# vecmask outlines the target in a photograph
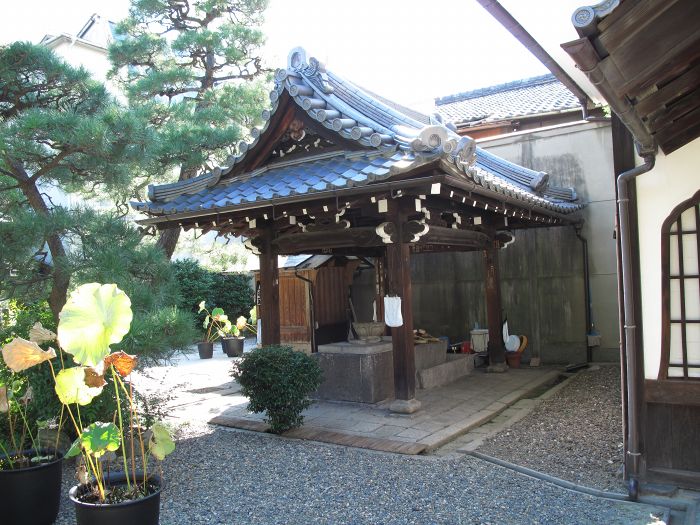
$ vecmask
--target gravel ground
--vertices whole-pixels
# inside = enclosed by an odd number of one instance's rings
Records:
[[[583,485],[618,492],[626,492],[622,478],[622,463],[623,455],[620,386],[620,370],[618,366],[594,366],[579,373],[549,399],[543,400],[530,414],[507,429],[485,441],[477,450],[482,453]]]
[[[470,457],[451,459],[394,455],[238,431],[191,426],[182,430],[176,452],[162,465],[166,482],[161,501],[161,524],[168,525],[224,524],[448,524],[647,524],[654,509],[647,506],[597,499],[550,485]],[[72,506],[65,500],[57,524],[74,523]],[[65,478],[72,478],[67,466]],[[66,489],[73,479],[65,479]]]

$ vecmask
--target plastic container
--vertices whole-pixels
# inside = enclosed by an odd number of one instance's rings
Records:
[[[489,338],[488,333],[488,329],[474,329],[470,331],[471,343],[471,349],[476,353],[486,352],[488,349],[488,344]]]

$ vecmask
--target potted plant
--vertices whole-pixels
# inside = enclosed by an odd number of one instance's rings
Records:
[[[242,357],[245,338],[239,334],[246,326],[246,319],[242,316],[237,319],[236,325],[231,325],[230,330],[222,338],[222,348],[228,357]]]
[[[59,419],[59,428],[55,435],[57,439],[50,443],[40,439],[39,430],[29,422],[27,406],[32,401],[32,390],[20,373],[30,367],[39,365],[56,357],[54,349],[44,351],[38,344],[54,340],[56,335],[37,324],[30,331],[30,341],[18,337],[2,348],[3,359],[11,374],[0,382],[0,413],[6,413],[7,441],[0,437],[0,510],[3,522],[33,525],[43,525],[54,522],[59,510],[63,455],[59,448],[60,427],[62,415]]]
[[[200,359],[208,359],[213,357],[213,345],[216,340],[223,337],[232,330],[232,324],[222,308],[215,308],[210,312],[206,307],[205,301],[199,302],[199,314],[203,311],[207,314],[203,323],[203,327],[206,331],[204,341],[198,342],[198,348]]]
[[[128,379],[136,363],[136,357],[122,352],[112,352],[110,346],[119,343],[129,330],[133,316],[129,297],[114,284],[89,283],[74,290],[60,314],[57,339],[60,349],[71,355],[76,366],[68,368],[62,360],[62,369],[56,373],[51,367],[56,393],[78,436],[66,453],[66,457],[82,456],[78,471],[79,484],[70,490],[69,495],[76,508],[77,525],[123,523],[135,525],[158,524],[161,481],[150,469],[151,458],[161,459],[174,450],[175,445],[167,428],[161,423],[153,424],[146,440],[145,424],[136,407],[133,387]],[[117,408],[111,422],[94,422],[84,427],[80,406],[88,405],[108,384],[104,377],[111,377]],[[130,443],[131,450],[128,459],[124,449],[117,466],[109,458],[126,443]],[[34,359],[28,350],[15,346],[19,352],[15,358]],[[137,448],[141,455],[138,467],[135,454]]]

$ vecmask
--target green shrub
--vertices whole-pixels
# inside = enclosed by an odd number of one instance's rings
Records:
[[[171,262],[180,288],[180,294],[179,307],[194,314],[198,314],[198,305],[203,299],[208,304],[216,306],[213,295],[214,281],[214,273],[201,266],[197,260],[191,258],[187,258]]]
[[[210,271],[201,265],[197,260],[190,258],[174,261],[172,265],[180,290],[180,299],[178,305],[181,309],[191,312],[195,315],[196,326],[201,326],[206,314],[199,311],[198,304],[203,301],[212,308],[216,307],[221,308],[226,312],[229,318],[233,320],[242,315],[247,318],[250,310],[254,303],[253,298],[254,293],[250,283],[250,276],[246,273],[239,273],[223,274]]]
[[[2,309],[2,316],[0,320],[0,345],[10,342],[15,337],[28,338],[29,329],[37,322],[41,322],[44,327],[54,331],[56,330],[56,325],[47,301],[41,301],[29,304],[24,304],[16,299],[10,299]]]
[[[193,315],[188,311],[172,306],[153,311],[144,312],[133,318],[130,331],[119,344],[114,346],[114,350],[121,350],[130,354],[137,354],[139,358],[139,367],[159,364],[178,351],[183,351],[191,344],[198,339],[198,334],[195,328]]]
[[[301,425],[303,421],[302,411],[313,403],[307,395],[316,390],[322,381],[322,373],[320,367],[315,359],[303,353],[294,351],[290,346],[268,346],[246,353],[239,363],[235,364],[232,375],[242,387],[241,392],[250,399],[248,409],[256,413],[266,412],[266,421],[270,424],[271,432],[278,434]]]
[[[212,304],[222,308],[228,315],[230,319],[234,320],[241,316],[248,317],[250,310],[254,303],[250,275],[246,273],[232,273],[228,274],[215,274],[214,279]]]

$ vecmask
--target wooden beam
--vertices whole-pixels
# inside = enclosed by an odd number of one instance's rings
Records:
[[[260,316],[262,324],[262,346],[280,344],[280,319],[279,296],[279,275],[277,255],[277,251],[273,244],[274,231],[271,225],[265,225],[262,229],[262,234],[260,238],[260,249],[261,253],[259,257],[260,265],[261,308]]]
[[[499,370],[504,366],[505,358],[505,348],[503,343],[502,330],[502,312],[500,288],[500,279],[498,265],[498,243],[494,239],[483,252],[484,259],[487,318],[489,336],[488,351],[490,367],[494,370]]]
[[[335,248],[354,247],[362,248],[371,247],[378,247],[383,246],[381,239],[376,233],[374,227],[360,227],[344,229],[324,231],[291,233],[278,237],[273,243],[280,253],[295,252],[302,252],[306,250],[337,249]]]
[[[427,233],[418,240],[418,244],[441,244],[455,246],[463,246],[467,248],[480,248],[485,249],[488,245],[490,241],[489,236],[481,231],[466,229],[457,229],[430,225]]]

